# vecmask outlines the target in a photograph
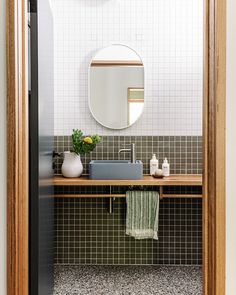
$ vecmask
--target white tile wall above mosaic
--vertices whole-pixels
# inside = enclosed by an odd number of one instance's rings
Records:
[[[102,135],[202,135],[202,89],[203,67],[203,0],[56,0],[52,0],[55,26],[55,135],[70,135],[73,128],[79,128],[88,133],[96,132]],[[98,50],[113,43],[121,43],[130,46],[140,54],[145,65],[145,107],[144,112],[140,120],[130,128],[117,131],[104,128],[96,122],[90,113],[88,106],[88,68],[91,59]]]

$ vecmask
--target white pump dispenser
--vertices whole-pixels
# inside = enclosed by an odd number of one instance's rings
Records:
[[[154,175],[155,173],[158,169],[158,158],[157,160],[155,153],[154,155],[153,153],[152,158],[150,161],[150,175]]]
[[[165,158],[163,163],[162,166],[163,176],[169,176],[170,174],[170,166],[168,162],[167,158]]]

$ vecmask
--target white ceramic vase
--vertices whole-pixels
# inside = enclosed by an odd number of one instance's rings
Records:
[[[62,170],[62,175],[65,177],[71,178],[74,177],[80,177],[83,171],[83,167],[80,156],[73,152],[66,151],[65,153],[64,151],[64,159],[61,170]]]

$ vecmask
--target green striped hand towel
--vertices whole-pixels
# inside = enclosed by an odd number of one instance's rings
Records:
[[[159,204],[159,196],[158,192],[150,191],[127,191],[126,194],[127,209],[126,218],[126,234],[135,238],[136,239],[158,239],[158,226]]]

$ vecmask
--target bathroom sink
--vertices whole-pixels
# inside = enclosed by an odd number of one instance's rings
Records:
[[[91,179],[104,180],[115,180],[113,179],[122,180],[138,180],[143,178],[143,164],[142,162],[138,160],[134,163],[131,163],[131,161],[121,160],[94,160],[89,163],[89,178]]]

